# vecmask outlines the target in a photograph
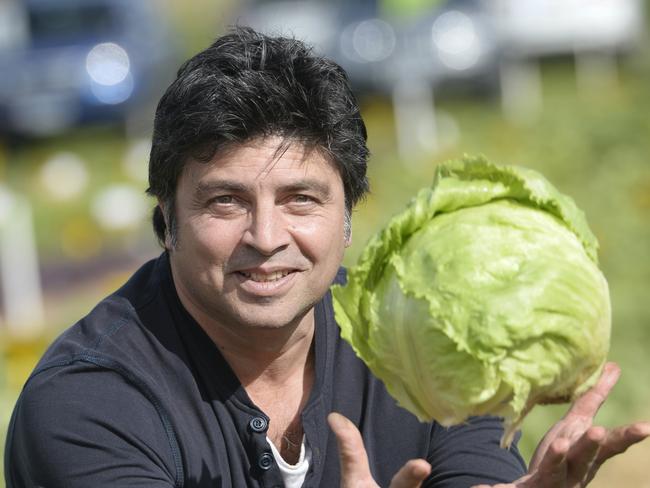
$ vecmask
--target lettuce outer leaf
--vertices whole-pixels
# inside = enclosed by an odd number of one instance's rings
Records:
[[[569,401],[594,383],[608,353],[611,317],[608,287],[597,263],[598,244],[583,215],[571,198],[562,194],[540,174],[524,168],[494,165],[483,158],[466,158],[438,166],[432,187],[421,190],[403,213],[394,217],[367,245],[356,266],[348,272],[348,285],[333,287],[335,315],[343,337],[401,405],[426,422],[434,419],[443,425],[459,424],[472,415],[493,414],[504,417],[506,429],[502,443],[506,446],[526,413],[537,403]]]

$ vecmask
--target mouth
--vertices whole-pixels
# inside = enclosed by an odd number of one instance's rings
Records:
[[[242,270],[235,272],[235,276],[239,277],[239,285],[242,291],[248,295],[260,298],[264,298],[278,297],[286,293],[292,287],[299,270],[295,269],[278,269],[271,271],[263,271],[258,269],[254,271],[250,270],[246,271]]]
[[[250,272],[242,271],[236,272],[241,276],[247,279],[257,282],[262,283],[278,281],[290,274],[294,272],[293,270],[282,270],[268,273]]]

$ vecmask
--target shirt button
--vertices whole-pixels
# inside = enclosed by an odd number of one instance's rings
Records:
[[[262,417],[253,417],[249,422],[249,426],[252,431],[257,433],[261,433],[266,431],[268,427],[268,423],[266,419]]]
[[[273,463],[273,457],[271,453],[265,452],[260,456],[258,460],[258,464],[259,468],[265,471],[271,468]]]

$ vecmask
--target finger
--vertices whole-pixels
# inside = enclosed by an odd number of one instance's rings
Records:
[[[431,465],[423,459],[414,459],[407,462],[397,473],[392,479],[390,486],[390,488],[413,488],[420,487],[425,478],[431,473]]]
[[[620,375],[620,367],[615,363],[609,362],[604,365],[600,378],[597,383],[578,398],[573,404],[567,415],[575,415],[592,418],[594,417],[616,383]]]
[[[591,427],[573,444],[567,456],[568,468],[568,476],[572,486],[576,484],[585,482],[592,474],[592,468],[596,462],[599,450],[607,435],[607,430],[602,427]]]
[[[538,488],[553,488],[565,486],[567,474],[567,456],[570,446],[570,442],[568,439],[558,438],[551,443],[534,476],[530,480],[530,486],[534,486]]]
[[[599,453],[597,462],[600,464],[610,458],[618,454],[625,452],[630,446],[650,437],[650,422],[639,422],[631,425],[619,427],[609,431]]]
[[[363,486],[377,486],[372,479],[368,462],[367,455],[360,432],[354,424],[348,419],[342,415],[337,413],[332,413],[328,415],[328,422],[332,430],[336,436],[339,450],[339,457],[341,469],[341,488]]]

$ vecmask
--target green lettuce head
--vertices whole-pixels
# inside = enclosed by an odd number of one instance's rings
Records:
[[[433,186],[420,191],[403,212],[395,217],[368,244],[355,267],[349,271],[347,286],[333,286],[335,315],[343,336],[398,402],[423,421],[435,420],[445,426],[464,422],[469,416],[491,414],[503,417],[505,426],[502,446],[510,445],[514,432],[528,411],[536,404],[569,401],[595,383],[608,353],[611,318],[608,285],[597,264],[597,241],[573,200],[557,191],[542,175],[524,168],[493,165],[483,158],[467,158],[438,166]]]

